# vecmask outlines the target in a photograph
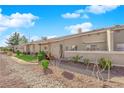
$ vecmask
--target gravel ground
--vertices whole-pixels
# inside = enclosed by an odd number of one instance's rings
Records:
[[[0,54],[0,87],[12,87],[33,88],[64,88],[68,87],[75,88],[81,88],[86,87],[90,88],[95,87],[124,87],[124,84],[113,82],[100,81],[95,78],[82,74],[75,73],[64,69],[61,69],[55,66],[50,66],[49,68],[52,73],[44,74],[44,73],[43,69],[36,64],[21,64],[14,61],[14,60],[7,56]]]

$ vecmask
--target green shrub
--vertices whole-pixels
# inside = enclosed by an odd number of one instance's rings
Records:
[[[42,60],[41,63],[41,64],[44,69],[48,69],[49,63],[49,61],[45,59],[46,60]]]
[[[18,57],[21,53],[19,50],[17,50],[16,54]]]
[[[90,62],[91,61],[87,58],[84,58],[83,60],[85,65],[89,64]]]
[[[101,58],[99,61],[99,66],[103,69],[111,69],[112,65],[112,61],[109,59]]]
[[[79,55],[75,55],[77,56],[72,57],[72,61],[77,62],[79,62],[81,58]]]
[[[46,53],[44,51],[40,51],[37,55],[38,62],[39,61],[43,61],[41,60],[45,59],[45,57]]]

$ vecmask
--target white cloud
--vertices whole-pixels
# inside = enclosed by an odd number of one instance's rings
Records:
[[[48,39],[55,38],[58,36],[54,35],[52,36],[47,36]]]
[[[77,18],[81,18],[88,19],[90,17],[84,12],[86,11],[82,9],[78,9],[80,10],[77,10],[72,13],[66,13],[62,15],[62,17],[67,19],[71,19],[74,18],[72,19]]]
[[[86,23],[77,24],[69,26],[66,26],[65,29],[71,31],[71,33],[74,33],[72,34],[77,33],[78,33],[78,30],[81,29],[83,31],[81,32],[90,31],[91,30],[93,25],[91,24],[93,23],[88,22],[84,22]]]
[[[78,9],[80,10],[76,10],[75,13],[82,13],[86,12],[82,9]]]
[[[37,36],[32,36],[30,39],[31,41],[34,40],[32,41],[41,40],[41,37]],[[53,36],[46,36],[48,40],[49,39],[57,37],[56,35],[51,35]]]
[[[89,6],[85,7],[87,8],[76,10],[72,13],[67,13],[62,15],[63,18],[69,18],[67,19],[71,18],[69,19],[74,18],[82,18],[87,19],[90,17],[86,14],[90,13],[97,14],[102,14],[113,10],[117,8],[118,7],[120,6],[118,5],[93,5]]]
[[[0,38],[1,36],[0,41],[0,47],[2,47],[7,46],[6,41],[7,43],[7,39],[8,39],[10,35],[5,35],[5,36],[1,34],[3,33],[0,33]]]
[[[16,12],[18,13],[14,13],[8,16],[9,15],[6,15],[0,14],[0,31],[3,31],[9,28],[25,28],[33,26],[35,24],[35,20],[39,18],[38,17],[33,15],[34,14],[28,13],[23,13],[23,14]],[[1,9],[0,11],[2,11]]]
[[[4,42],[6,42],[4,38],[3,40],[0,40],[0,47],[4,47],[8,45]]]
[[[33,40],[34,41],[42,39],[38,36],[33,36],[29,39],[32,41]]]
[[[89,16],[86,14],[85,14],[80,17],[82,18],[89,19]]]
[[[0,27],[0,32],[4,31],[8,28],[5,27]]]
[[[80,16],[80,14],[78,13],[65,13],[67,14],[63,14],[62,17],[65,18],[70,18],[68,19],[75,18],[79,18]]]
[[[91,13],[96,14],[100,14],[108,12],[117,8],[119,6],[117,5],[94,5],[86,7],[85,11]]]
[[[28,27],[33,26],[35,22],[33,21],[39,17],[37,17],[35,16],[30,13],[25,14],[15,13],[14,15],[13,13],[10,17],[10,19],[8,23],[9,23],[9,27],[17,28],[22,27]]]

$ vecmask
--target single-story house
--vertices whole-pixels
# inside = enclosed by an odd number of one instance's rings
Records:
[[[43,50],[57,58],[63,57],[64,56],[63,52],[66,51],[124,51],[124,25],[117,25],[115,26],[114,26],[106,28],[94,30],[86,32],[79,32],[81,33],[66,36],[44,40],[44,41],[42,40],[31,42],[27,44],[21,45],[16,46],[17,50],[21,50],[19,51],[32,54],[38,53],[41,50]],[[20,47],[22,48],[19,48]]]

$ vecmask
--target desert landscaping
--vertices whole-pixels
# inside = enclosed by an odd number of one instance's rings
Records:
[[[86,74],[89,73],[84,70],[86,69],[79,70],[79,69],[77,70],[68,66],[70,63],[66,63],[66,64],[62,62],[61,64],[52,61],[51,62],[49,65],[49,67],[46,73],[45,74],[43,68],[36,63],[25,62],[14,57],[6,55],[7,54],[0,54],[0,86],[1,88],[5,87],[9,87],[28,88],[41,88],[45,87],[50,88],[75,88],[97,88],[109,88],[124,87],[124,83],[122,82],[117,82],[117,80],[109,80],[111,81],[103,80],[98,80],[96,77],[92,76],[90,72],[89,72],[90,75]],[[123,75],[120,77],[123,77],[124,75],[124,73],[119,73],[116,67],[116,74],[113,67],[113,70],[112,75],[117,74],[118,74],[118,78],[119,76],[120,78],[119,74]],[[71,67],[77,67],[73,65],[75,64],[71,64],[72,65]],[[124,68],[118,68],[119,70],[121,69],[123,70]],[[72,69],[74,70],[71,70]],[[79,72],[80,71],[82,72]]]

